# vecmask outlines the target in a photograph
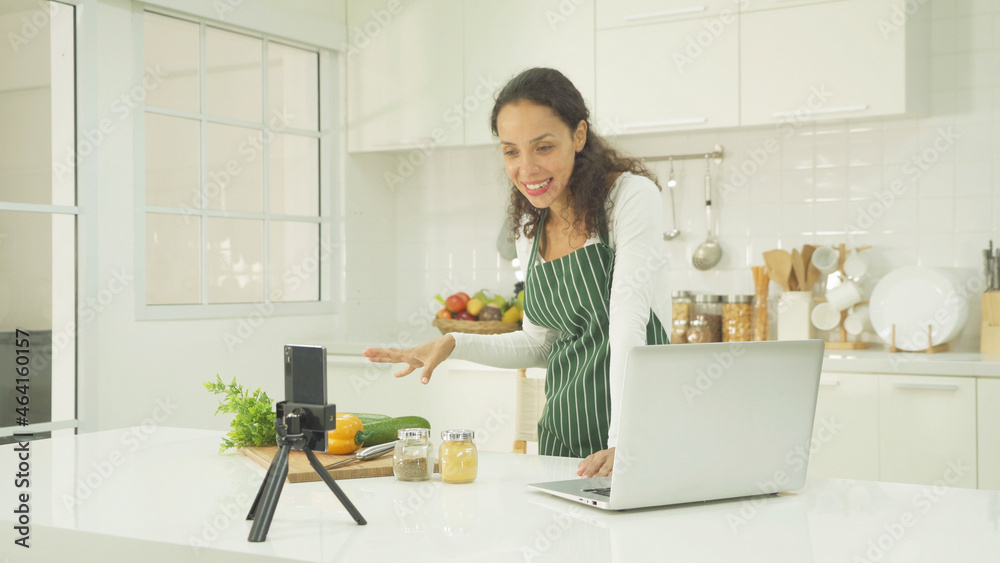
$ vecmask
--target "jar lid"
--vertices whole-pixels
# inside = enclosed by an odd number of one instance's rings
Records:
[[[399,429],[397,435],[399,439],[426,438],[430,436],[430,430],[425,428],[406,428],[402,429]]]
[[[695,303],[715,303],[719,302],[721,298],[719,295],[709,294],[699,294],[695,296]]]
[[[690,291],[682,290],[672,291],[672,297],[676,299],[677,298],[688,298],[692,297],[692,293]]]
[[[467,429],[453,429],[451,430],[446,430],[441,432],[441,439],[444,441],[467,441],[474,438],[474,431]]]
[[[740,304],[747,303],[752,303],[753,299],[753,295],[728,295],[723,298],[723,303],[736,303]]]

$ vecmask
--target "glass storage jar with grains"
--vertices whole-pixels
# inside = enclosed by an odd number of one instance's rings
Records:
[[[672,323],[670,339],[670,343],[676,344],[681,343],[686,343],[689,326],[693,311],[693,298],[689,291],[675,291],[672,295]]]
[[[723,326],[722,337],[722,342],[746,342],[751,340],[751,325],[753,296],[747,295],[728,295],[723,299],[722,308],[722,322]]]
[[[701,294],[694,297],[694,315],[692,318],[692,327],[695,320],[702,321],[707,328],[708,332],[708,339],[703,342],[722,342],[722,309],[720,296],[708,294]]]
[[[423,428],[407,428],[398,430],[398,441],[394,447],[393,460],[393,472],[397,479],[403,481],[419,481],[431,479],[435,458],[432,444],[429,438],[431,430]]]
[[[441,481],[445,483],[461,484],[473,482],[477,476],[478,468],[478,460],[477,449],[473,441],[474,434],[472,430],[458,429],[460,430],[446,430],[441,433],[442,442],[440,446],[439,458]]]

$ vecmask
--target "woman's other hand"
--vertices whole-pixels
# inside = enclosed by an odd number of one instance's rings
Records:
[[[407,367],[393,375],[398,378],[406,376],[418,368],[423,368],[422,372],[421,381],[424,385],[428,383],[435,368],[448,357],[455,347],[455,341],[453,337],[447,334],[410,349],[378,348],[366,348],[362,354],[371,361],[377,363],[406,363]]]
[[[586,478],[611,476],[613,467],[615,454],[615,448],[613,447],[608,449],[599,451],[592,454],[579,463],[578,468],[577,475]]]

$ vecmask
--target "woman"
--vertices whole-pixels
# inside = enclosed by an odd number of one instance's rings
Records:
[[[516,76],[499,92],[491,116],[492,133],[498,137],[511,189],[509,212],[514,223],[517,254],[525,274],[525,312],[522,331],[498,335],[447,334],[409,350],[366,349],[364,355],[374,362],[404,362],[409,365],[395,375],[400,378],[422,367],[422,383],[428,383],[435,367],[450,356],[500,367],[546,367],[546,407],[538,424],[539,454],[584,457],[577,474],[586,477],[611,475],[626,354],[634,345],[667,343],[667,334],[658,319],[670,318],[660,198],[654,177],[636,160],[622,157],[590,129],[589,112],[579,91],[559,71],[535,67]]]

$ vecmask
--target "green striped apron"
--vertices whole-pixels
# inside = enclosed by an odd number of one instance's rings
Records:
[[[587,245],[555,260],[536,265],[537,246],[545,224],[546,210],[542,210],[539,229],[532,246],[525,286],[525,315],[536,325],[560,331],[561,335],[548,355],[545,385],[546,404],[538,424],[539,454],[582,458],[606,448],[610,419],[610,405],[609,302],[615,256],[604,231],[600,232],[600,244]],[[651,310],[646,329],[647,344],[666,344],[669,335]]]

